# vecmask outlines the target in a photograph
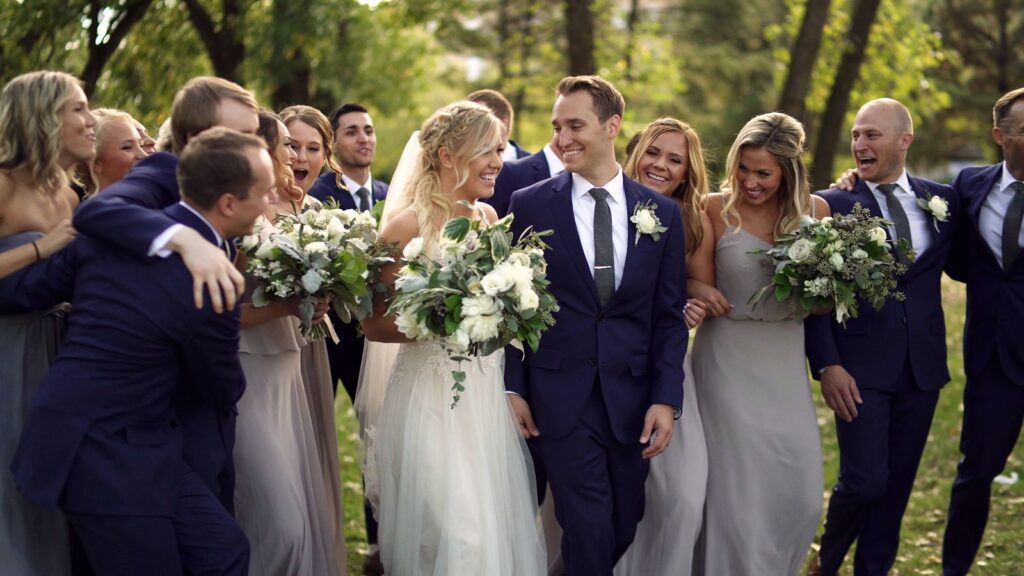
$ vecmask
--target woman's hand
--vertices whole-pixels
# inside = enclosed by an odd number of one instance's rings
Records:
[[[732,310],[733,306],[717,288],[696,280],[690,279],[686,285],[691,296],[702,301],[706,307],[706,313],[713,317],[718,317],[725,316]]]
[[[684,314],[688,327],[691,329],[700,325],[704,320],[707,314],[706,306],[703,301],[695,298],[690,298],[687,302],[684,308]]]
[[[330,307],[330,299],[326,297],[317,300],[314,306],[314,311],[312,319],[313,324],[319,323],[323,321]]]
[[[69,244],[74,239],[77,234],[71,223],[71,219],[61,220],[56,227],[36,242],[40,258],[43,259],[48,258],[56,252]]]

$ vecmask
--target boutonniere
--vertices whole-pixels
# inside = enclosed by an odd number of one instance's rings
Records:
[[[935,229],[938,233],[938,222],[947,222],[949,215],[949,209],[947,200],[939,196],[929,194],[927,198],[919,198],[915,201],[919,207],[932,216]]]
[[[641,235],[650,235],[655,242],[659,240],[662,233],[667,231],[667,227],[661,225],[660,219],[656,216],[655,205],[650,201],[642,203],[636,203],[633,214],[629,219],[636,225],[635,245],[639,243]]]

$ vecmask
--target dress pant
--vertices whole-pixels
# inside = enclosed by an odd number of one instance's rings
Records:
[[[885,576],[895,561],[899,545],[901,523],[913,486],[919,462],[925,446],[940,391],[924,391],[917,388],[908,362],[905,366],[899,388],[895,391],[860,389],[863,404],[858,406],[858,416],[850,423],[836,417],[837,436],[840,454],[840,471],[828,507],[820,551],[821,574],[833,574],[837,572],[854,540],[858,542],[853,571],[857,576],[870,575]]]
[[[956,478],[952,487],[949,511],[943,545],[943,574],[949,576],[967,575],[980,545],[988,518],[992,483],[995,477],[1001,473],[1018,440],[1024,418],[1024,387],[1014,384],[1004,372],[998,358],[998,354],[993,354],[990,363],[978,377],[968,379],[963,398],[964,411],[960,448],[964,457],[958,465]]]

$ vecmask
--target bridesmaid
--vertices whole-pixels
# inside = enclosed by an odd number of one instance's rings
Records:
[[[693,554],[702,523],[708,471],[707,454],[689,355],[684,360],[684,399],[682,415],[675,423],[674,441],[660,457],[652,459],[647,482],[645,516],[638,526],[634,542],[617,564],[616,576],[661,574],[688,575],[692,572]],[[708,190],[708,181],[700,138],[690,126],[674,118],[662,118],[649,124],[640,135],[625,164],[624,172],[626,176],[674,200],[682,213],[686,240],[687,272],[690,283],[714,284],[714,278],[707,269],[701,270],[696,262],[712,253],[712,224],[705,212]],[[688,325],[692,328],[703,322],[705,314],[704,302],[690,298],[686,311]]]
[[[326,511],[329,516],[335,546],[343,564],[346,556],[343,526],[343,505],[341,497],[337,431],[335,417],[333,388],[325,340],[306,342],[302,349],[302,360],[303,382],[316,437],[321,470],[326,493]],[[297,105],[282,110],[281,117],[290,134],[291,147],[295,155],[293,166],[299,199],[298,204],[306,207],[319,204],[319,201],[307,194],[314,183],[325,163],[340,173],[329,153],[333,143],[333,131],[327,118],[318,110],[309,106]]]
[[[344,574],[344,568],[338,555],[343,549],[335,546],[314,427],[303,379],[302,350],[305,345],[297,324],[298,300],[289,299],[257,308],[246,302],[241,307],[240,358],[247,382],[247,390],[239,402],[234,456],[236,469],[235,510],[237,520],[249,539],[252,547],[250,574],[269,576],[279,574],[311,576]],[[259,134],[266,140],[273,162],[278,185],[276,199],[265,216],[271,220],[283,210],[291,210],[291,202],[300,192],[293,187],[290,167],[295,157],[287,127],[272,113],[261,110]],[[318,312],[321,317],[327,306],[321,306]]]
[[[119,110],[107,108],[101,108],[91,111],[97,120],[95,131],[96,138],[95,147],[95,156],[87,162],[80,163],[76,170],[76,174],[84,189],[86,197],[99,193],[114,183],[122,179],[137,162],[150,154],[144,148],[144,139],[138,128],[138,122],[129,114]]]
[[[43,258],[67,244],[75,236],[69,222],[79,199],[68,184],[67,171],[75,164],[93,157],[96,123],[78,79],[62,72],[38,71],[18,76],[9,82],[0,94],[0,229],[1,275]],[[29,407],[38,384],[56,356],[65,325],[64,306],[42,312],[0,316],[0,394],[0,502],[0,574],[66,574],[70,571],[68,527],[58,511],[39,508],[23,498],[17,491],[9,467]]]
[[[697,397],[705,431],[709,467],[703,537],[698,545],[696,573],[711,575],[797,575],[818,527],[822,504],[822,464],[816,416],[805,363],[803,313],[794,303],[768,300],[753,306],[748,300],[757,289],[770,282],[774,269],[754,251],[770,248],[779,237],[795,230],[805,216],[827,216],[830,210],[824,200],[810,196],[803,156],[805,137],[801,123],[780,112],[757,116],[743,127],[729,151],[722,193],[709,196],[708,213],[712,222],[714,250],[694,259],[701,270],[713,270],[714,286],[690,286],[692,292],[705,301],[711,315],[698,332],[692,347]]]

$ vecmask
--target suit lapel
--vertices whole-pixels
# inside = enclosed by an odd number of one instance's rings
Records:
[[[595,302],[599,301],[595,283],[584,253],[577,229],[572,202],[572,178],[568,172],[564,172],[553,182],[551,204],[556,222],[556,230],[565,231],[560,236],[568,257],[572,262],[583,283]]]
[[[635,276],[634,269],[638,260],[638,252],[649,239],[641,238],[640,242],[636,242],[636,226],[630,219],[636,206],[642,201],[642,195],[637,184],[624,175],[623,175],[627,220],[627,254],[623,269],[623,274],[618,288],[608,303],[609,307],[617,301],[618,294],[622,292],[628,282]]]
[[[971,182],[965,183],[964,190],[958,190],[961,200],[961,204],[965,206],[966,214],[973,233],[977,236],[990,258],[990,262],[996,269],[1003,270],[996,256],[981,232],[979,219],[981,210],[984,202],[991,193],[1002,173],[1002,164],[996,164],[987,169],[980,171],[975,179]],[[967,195],[967,202],[962,202]]]
[[[543,149],[537,153],[533,155],[532,164],[534,170],[539,173],[540,178],[534,181],[538,182],[551,177],[550,171],[548,167],[546,156],[544,154]]]
[[[860,203],[863,207],[867,208],[872,216],[884,218],[879,205],[866,182],[862,180],[858,180],[855,188],[854,201]],[[887,235],[889,234],[887,227]]]
[[[180,203],[176,203],[165,209],[165,213],[170,217],[176,221],[195,230],[209,242],[217,247],[218,241],[216,236],[210,225]]]

